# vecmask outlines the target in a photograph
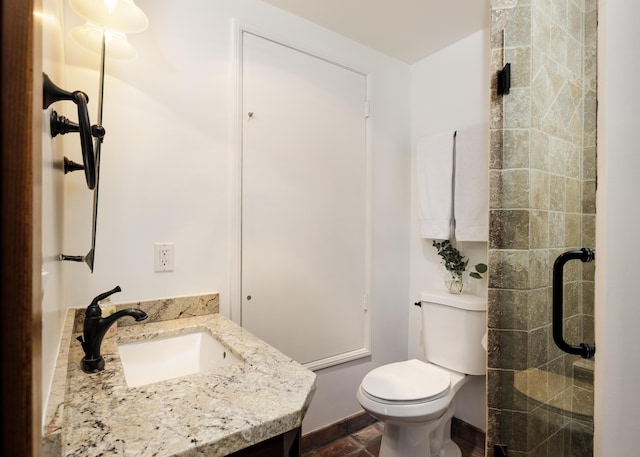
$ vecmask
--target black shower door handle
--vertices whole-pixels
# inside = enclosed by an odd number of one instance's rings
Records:
[[[564,265],[571,260],[580,260],[584,263],[593,261],[595,258],[595,252],[589,248],[583,248],[579,250],[568,251],[560,255],[556,260],[553,267],[552,290],[552,330],[554,341],[559,348],[567,353],[579,355],[583,358],[588,359],[593,357],[596,351],[595,344],[589,345],[585,343],[581,343],[576,346],[568,344],[564,339],[563,334],[563,282]]]

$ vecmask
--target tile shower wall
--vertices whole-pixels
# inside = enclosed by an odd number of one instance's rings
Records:
[[[551,335],[551,274],[554,259],[565,250],[595,245],[596,51],[596,0],[492,0],[492,69],[494,74],[508,61],[511,65],[511,91],[505,96],[498,96],[493,83],[491,122],[489,283],[488,455],[493,456],[493,444],[505,444],[511,457],[591,456],[593,425],[593,371],[591,363],[563,353],[556,348]],[[593,316],[593,265],[570,262],[565,269],[565,338],[573,344],[594,341]]]

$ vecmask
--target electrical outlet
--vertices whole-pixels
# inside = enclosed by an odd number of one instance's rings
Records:
[[[154,264],[156,272],[173,271],[174,263],[174,243],[156,243],[154,246],[155,250],[154,255]]]

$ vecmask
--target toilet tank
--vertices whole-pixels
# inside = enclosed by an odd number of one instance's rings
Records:
[[[487,327],[486,317],[487,301],[485,297],[436,291],[426,291],[421,294],[421,306],[423,326],[422,333],[422,338],[427,361],[435,364],[461,373],[473,375],[482,375],[486,373],[486,352],[482,344]]]

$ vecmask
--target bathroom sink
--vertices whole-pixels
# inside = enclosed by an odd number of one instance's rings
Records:
[[[127,384],[131,387],[137,387],[179,377],[211,370],[219,367],[232,365],[243,361],[232,354],[230,350],[220,343],[209,333],[205,331],[196,332],[117,345]]]

